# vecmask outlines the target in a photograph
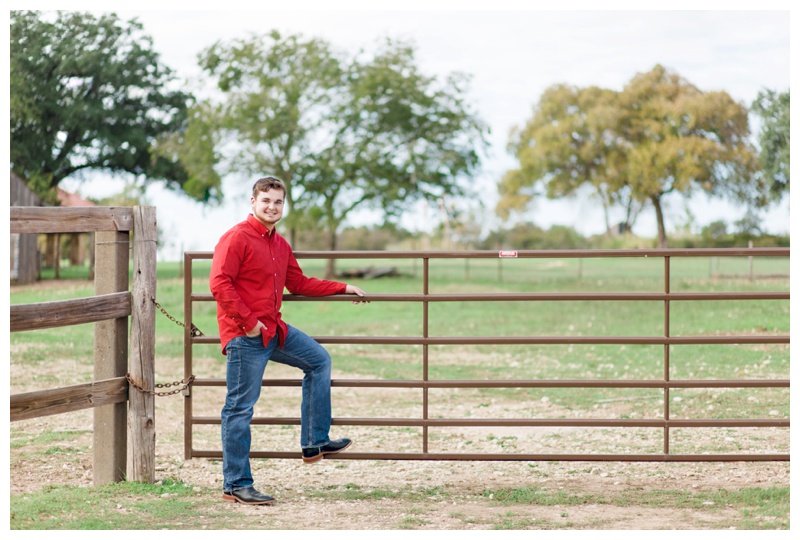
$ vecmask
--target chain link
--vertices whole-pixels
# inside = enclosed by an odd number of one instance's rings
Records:
[[[185,323],[178,320],[167,312],[157,301],[153,300],[155,305],[166,317],[177,325],[185,328]],[[193,323],[190,329],[190,333],[192,337],[204,336],[204,333],[197,328]]]
[[[139,392],[160,397],[172,395],[179,393],[187,389],[191,385],[194,380],[195,376],[191,375],[187,378],[170,383],[160,383],[154,384],[155,388],[168,388],[181,385],[181,387],[170,391],[162,392],[158,392],[150,390],[145,390],[144,388],[134,381],[130,373],[126,373],[126,379],[130,385],[137,389]]]
[[[126,378],[130,385],[142,393],[162,397],[177,394],[187,390],[194,380],[195,376],[191,375],[187,378],[177,381],[169,383],[160,383],[154,384],[155,388],[170,388],[174,386],[181,386],[173,390],[161,392],[146,390],[140,385],[134,381],[130,373],[126,373]],[[153,298],[154,304],[166,317],[177,325],[185,328],[185,323],[181,322],[171,315]],[[205,335],[193,323],[190,329],[190,333],[192,337],[196,337]]]

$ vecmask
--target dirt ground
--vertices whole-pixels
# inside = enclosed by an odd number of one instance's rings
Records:
[[[222,507],[229,511],[231,504],[221,500],[221,461],[199,458],[184,460],[182,396],[156,397],[156,479],[172,479],[196,486],[198,508],[208,508],[209,517],[185,524],[187,529],[219,528],[356,530],[389,529],[441,530],[494,529],[650,530],[659,529],[733,529],[741,519],[740,509],[720,508],[708,500],[700,510],[672,505],[636,505],[636,499],[644,494],[679,490],[694,494],[754,487],[790,486],[789,462],[677,463],[613,462],[495,462],[399,461],[327,459],[309,466],[299,459],[253,460],[255,486],[279,500],[274,507],[235,506],[243,519],[233,526],[210,517]],[[92,486],[92,410],[86,410],[11,423],[11,440],[35,440],[39,434],[56,431],[74,432],[64,439],[10,446],[10,494],[32,493],[50,485]],[[431,439],[431,451],[556,453],[560,452],[643,453],[645,448],[658,448],[657,436],[637,430],[569,429],[557,433],[549,429],[464,428],[440,433]],[[334,388],[334,416],[418,417],[420,408],[408,399],[386,400],[379,390]],[[420,451],[418,429],[395,430],[350,426],[333,426],[331,437],[348,436],[355,441],[352,451]],[[494,501],[491,495],[501,490],[524,488],[547,493],[630,501],[612,504],[530,505]],[[787,430],[763,429],[739,439],[724,436],[722,443],[747,453],[788,453]],[[298,388],[265,389],[257,415],[298,417]],[[254,433],[254,449],[296,450],[297,430],[276,427]],[[314,491],[339,489],[349,485],[366,492],[375,490],[421,494],[425,496],[376,498],[314,497]],[[697,453],[721,443],[704,440],[712,435],[696,430],[677,438],[673,452]],[[218,415],[222,389],[211,390],[205,405],[199,388],[194,391],[194,415]],[[519,417],[519,403],[478,403],[483,417]],[[455,396],[435,413],[457,419],[475,413],[476,407]],[[210,426],[194,434],[194,449],[219,449],[218,426]],[[33,390],[24,386],[26,368],[11,363],[11,394]],[[553,404],[543,400],[524,404],[527,413],[542,417],[555,413]],[[182,374],[183,358],[159,358],[160,373]],[[219,376],[213,359],[196,358],[195,373],[199,376]],[[63,375],[85,367],[48,359],[48,368]],[[614,417],[620,413],[611,404],[596,417]],[[47,445],[60,448],[58,452],[45,452]],[[175,380],[158,375],[157,382]],[[569,444],[579,450],[564,450]],[[336,374],[351,379],[353,374]]]
[[[563,529],[731,529],[740,518],[738,509],[715,507],[711,500],[706,510],[633,504],[638,494],[664,490],[697,492],[754,487],[789,486],[789,463],[668,463],[568,462],[451,462],[326,460],[310,466],[298,459],[253,460],[253,471],[257,487],[279,499],[275,507],[237,507],[243,519],[235,528],[355,530],[388,529],[440,530],[510,528]],[[53,443],[63,448],[71,444],[85,450],[72,454],[39,452],[26,457],[26,447],[11,449],[10,492],[16,494],[35,491],[47,485],[92,485],[92,411],[77,412],[13,423],[12,431],[30,436],[50,430],[80,431],[76,441]],[[156,479],[174,479],[196,486],[199,505],[208,507],[210,515],[220,505],[231,505],[221,501],[221,463],[213,459],[183,460],[183,399],[179,396],[156,398]],[[594,497],[626,496],[632,504],[527,505],[497,504],[484,494],[504,489],[527,488],[545,492]],[[345,498],[318,498],[311,496],[311,489],[332,489],[355,485],[364,491],[379,490],[432,493],[413,503],[403,498],[349,500]],[[483,441],[485,451],[498,451],[488,445],[504,441],[537,449],[537,441],[548,437],[540,432],[512,439],[488,428],[462,434],[465,440]],[[347,434],[355,440],[353,450],[371,451],[375,441],[374,431],[336,425],[334,436]],[[210,430],[205,441],[202,434],[195,439],[195,448],[219,448],[215,430]],[[192,529],[226,527],[210,519],[186,525]]]

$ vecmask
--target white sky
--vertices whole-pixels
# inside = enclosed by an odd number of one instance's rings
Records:
[[[261,6],[298,6],[295,10],[238,11],[236,2],[226,2],[224,11],[202,11],[206,6],[219,7],[219,3],[193,3],[191,11],[174,2],[139,2],[134,5],[160,11],[129,11],[116,2],[33,2],[37,10],[51,7],[116,11],[123,19],[139,18],[165,63],[191,82],[199,73],[196,62],[197,53],[218,40],[226,41],[272,30],[325,38],[336,48],[354,52],[385,36],[411,38],[417,46],[417,60],[426,74],[444,74],[458,70],[472,75],[470,98],[480,116],[492,127],[491,148],[478,179],[490,226],[497,197],[495,184],[516,161],[505,151],[510,128],[525,123],[544,89],[556,83],[621,89],[634,75],[662,63],[705,91],[726,90],[734,99],[749,106],[762,87],[784,91],[789,88],[790,19],[789,2],[725,3],[732,11],[713,10],[714,2],[673,2],[668,6],[685,11],[625,11],[642,4],[566,2],[558,4],[569,11],[545,11],[534,9],[542,2],[461,2],[459,11],[438,0],[402,3],[403,9],[369,10],[376,2],[339,1],[334,11],[324,2],[295,2],[260,2]],[[176,259],[182,250],[211,250],[222,233],[249,213],[248,191],[255,178],[231,177],[224,183],[226,202],[219,208],[207,208],[156,184],[147,191],[150,202],[158,207],[158,221],[173,242],[161,249],[161,258]],[[526,218],[545,228],[555,224],[570,225],[585,235],[602,232],[606,226],[599,203],[585,196],[567,200],[537,202]],[[694,217],[694,230],[720,218],[731,223],[744,215],[744,209],[700,195],[689,201],[688,210]],[[91,181],[62,183],[64,188],[85,196],[100,197],[119,191],[123,182],[98,174]],[[763,214],[767,231],[782,234],[789,231],[789,200]],[[417,205],[401,223],[413,230],[430,228],[439,218],[435,209],[427,212]],[[669,199],[666,211],[668,231],[687,222],[687,206],[682,198]],[[639,218],[634,232],[648,237],[656,234],[654,211],[648,207]],[[354,216],[357,224],[374,222],[375,215],[363,213]],[[601,11],[585,11],[586,6],[602,6]],[[753,6],[774,11],[752,11]]]

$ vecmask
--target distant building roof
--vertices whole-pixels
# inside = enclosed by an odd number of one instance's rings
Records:
[[[58,198],[61,206],[68,207],[77,207],[96,206],[96,204],[92,202],[82,198],[76,194],[71,193],[67,192],[60,188],[57,188]]]

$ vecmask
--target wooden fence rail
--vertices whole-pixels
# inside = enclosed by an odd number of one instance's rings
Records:
[[[129,316],[131,312],[131,305],[130,292],[118,292],[88,298],[17,305],[12,305],[10,311],[10,326],[12,332],[68,326],[95,322]]]
[[[89,323],[95,323],[94,366],[93,382],[25,393],[10,396],[10,418],[15,421],[91,408],[94,412],[93,455],[93,478],[96,485],[124,480],[153,482],[155,467],[155,437],[154,396],[146,392],[130,392],[126,372],[147,392],[154,389],[156,257],[156,209],[152,207],[11,207],[11,233],[34,233],[95,232],[95,297],[10,306],[11,332],[27,331]],[[133,273],[131,278],[129,255],[131,240],[133,244]],[[130,320],[130,358],[128,343],[128,316]]]
[[[97,407],[125,402],[128,398],[128,383],[125,377],[117,378],[61,388],[30,392],[10,396],[11,421],[29,419],[49,415],[61,414],[91,407]]]
[[[133,228],[133,211],[131,207],[10,207],[10,214],[11,222],[10,233],[56,233],[109,231],[130,232]]]

